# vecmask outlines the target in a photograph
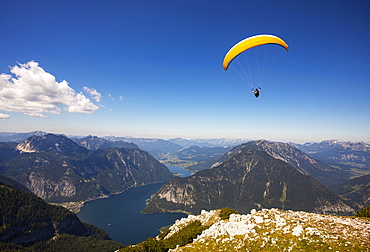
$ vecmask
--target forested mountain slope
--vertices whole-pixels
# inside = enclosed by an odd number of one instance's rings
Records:
[[[0,183],[0,250],[4,251],[8,249],[27,251],[43,251],[47,250],[52,251],[76,251],[86,248],[87,244],[89,247],[89,251],[113,251],[123,246],[123,245],[113,241],[106,232],[92,225],[83,223],[78,218],[75,214],[64,208],[59,206],[50,205],[30,192],[26,192],[1,182]]]

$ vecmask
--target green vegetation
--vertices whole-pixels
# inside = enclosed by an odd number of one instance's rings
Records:
[[[369,222],[351,218],[316,215],[302,212],[280,211],[282,210],[270,209],[272,210],[259,211],[251,216],[248,222],[255,227],[251,230],[245,229],[245,234],[237,227],[242,223],[234,220],[232,225],[217,225],[218,229],[214,229],[206,235],[201,236],[195,241],[177,249],[176,252],[201,251],[369,251],[368,233],[364,229]],[[233,234],[233,230],[239,232]],[[221,230],[225,230],[219,233],[217,233]]]
[[[230,215],[233,214],[239,214],[239,212],[233,209],[226,207],[221,209],[220,210],[219,216],[222,220],[226,220],[229,219]]]
[[[0,251],[98,251],[114,251],[125,246],[123,244],[113,241],[105,231],[90,224],[82,223],[75,214],[62,207],[48,204],[43,200],[31,193],[20,190],[4,183],[0,182]]]
[[[208,226],[202,226],[201,222],[199,221],[195,221],[193,222],[192,222],[181,230],[181,231],[174,234],[168,238],[163,240],[164,243],[167,248],[174,248],[178,245],[182,246],[192,242],[193,240],[194,239],[206,229],[210,227]]]
[[[219,210],[203,213],[199,216],[199,220],[193,220],[188,224],[182,224],[187,222],[178,223],[173,227],[164,231],[156,238],[149,238],[145,241],[136,245],[130,246],[120,250],[120,252],[165,252],[171,249],[176,249],[177,252],[220,251],[313,251],[369,251],[368,233],[364,229],[369,222],[358,218],[342,217],[336,217],[328,215],[318,215],[305,212],[284,211],[276,209],[258,211],[251,216],[247,222],[254,228],[250,229],[246,228],[244,233],[238,227],[244,222],[229,218],[232,213],[239,214],[235,210],[228,208],[224,208]],[[205,234],[201,233],[216,223],[217,227]],[[369,210],[370,206],[362,210]],[[174,229],[179,231],[174,233]]]
[[[370,218],[370,205],[366,207],[365,207],[360,210],[356,212],[355,216],[358,217],[365,217]]]
[[[177,245],[182,246],[190,243],[200,234],[206,229],[210,226],[202,226],[201,221],[193,221],[178,232],[172,235],[168,238],[166,238],[170,230],[169,229],[161,233],[158,237],[158,239],[154,238],[149,238],[145,241],[133,246],[129,246],[125,248],[120,250],[120,252],[165,252],[170,249],[174,249]]]
[[[370,174],[362,176],[352,179],[345,183],[337,185],[332,188],[333,192],[340,196],[342,198],[347,202],[352,205],[357,206],[355,205],[365,206],[369,204],[368,197],[369,199],[370,183]],[[358,207],[356,207],[356,210],[358,210]]]
[[[270,238],[268,236],[252,241],[241,237],[229,240],[225,237],[220,237],[221,241],[225,238],[226,242],[216,242],[212,239],[204,240],[204,243],[198,243],[193,246],[188,246],[177,251],[190,252],[194,252],[205,251],[210,252],[227,251],[250,252],[248,251],[259,252],[269,252],[292,251],[318,251],[322,252],[331,251],[344,251],[348,252],[369,251],[367,245],[354,245],[349,242],[342,240],[335,242],[329,242],[317,239],[314,243],[309,240],[317,237],[311,237],[299,240],[296,236],[288,235],[284,236],[278,236]]]
[[[68,234],[61,234],[63,235],[58,235],[54,238],[47,241],[42,241],[38,242],[31,246],[27,247],[10,243],[6,243],[0,242],[0,251],[20,251],[25,252],[48,251],[59,251],[78,252],[82,251],[97,252],[111,252],[115,251],[120,248],[124,247],[124,245],[114,241],[110,240],[104,240],[81,236],[77,236]]]
[[[29,233],[33,232],[39,228],[47,227],[52,224],[60,223],[66,219],[76,217],[73,213],[62,207],[49,205],[46,202],[30,193],[22,191],[13,187],[5,185],[6,184],[0,182],[0,214],[1,218],[0,235],[2,235],[9,231],[23,226],[23,233]]]

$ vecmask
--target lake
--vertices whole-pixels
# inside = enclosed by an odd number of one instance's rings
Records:
[[[187,216],[186,214],[180,213],[162,213],[146,215],[139,212],[145,207],[146,200],[150,198],[150,195],[158,191],[164,183],[155,184],[132,188],[120,194],[114,195],[112,197],[86,202],[77,215],[81,221],[92,224],[103,229],[116,241],[125,244],[136,244],[148,238],[157,236],[161,227],[173,224],[176,220]],[[191,176],[191,172],[186,171],[181,167],[174,167],[168,166],[169,170],[176,173],[181,173],[181,177]]]
[[[172,172],[174,173],[181,174],[181,175],[178,176],[180,177],[186,177],[191,175],[193,173],[191,172],[186,170],[182,167],[176,167],[167,165],[168,169]]]

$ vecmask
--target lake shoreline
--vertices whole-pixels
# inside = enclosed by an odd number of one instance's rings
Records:
[[[108,195],[102,195],[94,197],[92,197],[82,201],[78,201],[74,202],[74,201],[58,203],[52,202],[48,202],[51,204],[60,206],[64,207],[69,210],[76,214],[81,210],[85,203],[100,199],[108,198],[115,195],[123,193],[130,189],[134,188],[148,185],[164,183],[165,182],[169,180],[164,180],[159,182],[153,183],[143,184],[137,185],[133,185],[122,190],[122,191],[111,193]],[[194,173],[193,171],[187,170],[183,167],[166,165],[172,173],[174,176],[185,177],[193,175]],[[179,211],[175,211],[172,213],[180,213],[180,209]],[[179,168],[184,170],[182,171],[177,170],[179,169]],[[189,214],[190,213],[182,212],[181,213]],[[182,172],[185,171],[186,173]]]
[[[126,188],[121,191],[117,192],[111,193],[108,195],[103,195],[89,198],[83,201],[79,201],[75,202],[74,201],[58,203],[50,202],[48,203],[55,205],[61,206],[71,211],[76,214],[79,212],[84,205],[85,203],[100,199],[109,198],[115,195],[117,195],[125,192],[130,189],[143,186],[150,185],[159,184],[165,182],[169,180],[163,180],[163,181],[155,183],[151,183],[138,185],[134,185]]]
[[[150,198],[152,194],[156,192],[162,187],[163,183],[158,184],[154,184],[135,187],[120,194],[115,195],[112,197],[91,201],[84,204],[77,216],[81,221],[92,224],[106,231],[113,240],[126,244],[136,244],[150,237],[155,237],[160,233],[160,229],[165,226],[172,225],[176,220],[187,216],[187,214],[181,213],[166,213],[144,214],[140,211],[146,207],[146,200]]]

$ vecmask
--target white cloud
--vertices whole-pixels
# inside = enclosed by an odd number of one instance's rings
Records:
[[[123,101],[124,97],[123,99],[123,96],[119,96],[120,101]]]
[[[5,114],[1,113],[0,114],[0,121],[8,119],[10,116],[10,115]]]
[[[0,74],[0,110],[14,112],[19,112],[31,116],[42,117],[46,117],[45,113],[56,114],[61,114],[62,108],[72,113],[81,113],[90,114],[95,112],[99,107],[92,103],[82,92],[77,93],[69,86],[67,81],[64,80],[58,83],[52,74],[45,72],[43,68],[39,67],[37,62],[31,61],[25,64],[20,64],[11,68],[11,72],[14,76],[6,74]],[[99,99],[99,93],[94,89],[89,89],[95,100]]]
[[[96,102],[100,102],[101,100],[101,95],[97,90],[93,88],[91,89],[87,87],[83,87],[83,88],[86,92],[90,94]]]
[[[108,99],[113,100],[115,100],[111,94],[107,94]]]

